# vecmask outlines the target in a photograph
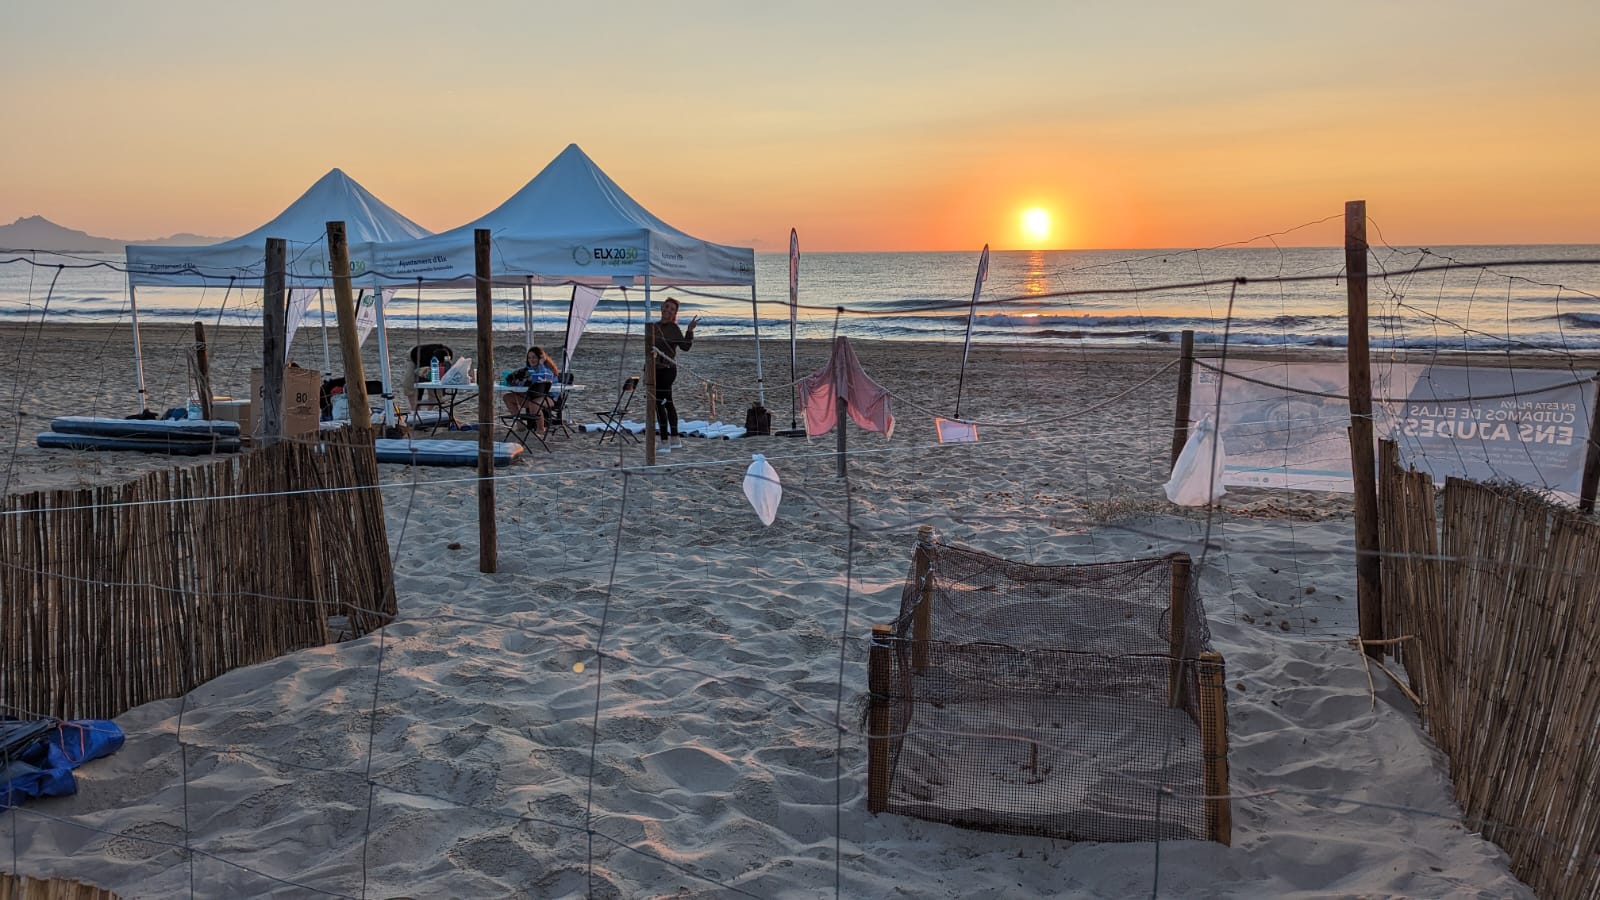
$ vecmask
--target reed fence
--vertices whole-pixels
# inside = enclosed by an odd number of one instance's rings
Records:
[[[377,468],[370,437],[343,431],[317,444],[285,443],[197,466],[153,472],[125,484],[7,496],[0,512],[0,715],[38,715],[62,718],[109,718],[145,702],[179,695],[220,674],[303,648],[366,633],[395,615],[396,604]]]
[[[1505,849],[1518,876],[1544,898],[1600,898],[1600,523],[1522,488],[1451,479],[1437,492],[1427,474],[1402,470],[1395,444],[1384,442],[1380,452],[1380,517],[1386,637],[1412,636],[1397,646],[1429,732],[1447,756],[1456,797],[1468,824]]]
[[[106,889],[60,878],[40,879],[0,872],[0,900],[118,900],[118,895]]]

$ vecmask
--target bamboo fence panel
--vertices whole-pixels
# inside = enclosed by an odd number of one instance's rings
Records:
[[[109,890],[61,878],[40,879],[0,872],[0,900],[118,900],[118,895]]]
[[[341,433],[323,444],[285,443],[189,468],[149,473],[124,484],[13,495],[0,502],[0,693],[0,714],[107,719],[139,704],[181,694],[228,671],[331,640],[330,616],[345,616],[342,636],[357,637],[385,623],[398,612],[371,433]]]
[[[1506,850],[1515,873],[1545,898],[1600,900],[1600,523],[1520,488],[1451,479],[1438,497],[1426,474],[1403,471],[1391,444],[1380,451],[1382,544],[1385,556],[1385,628],[1390,636],[1412,635],[1398,647],[1429,732],[1447,756],[1455,793],[1467,823]]]

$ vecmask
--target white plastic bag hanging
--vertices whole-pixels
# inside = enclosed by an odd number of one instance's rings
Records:
[[[1168,499],[1175,504],[1186,506],[1204,506],[1216,501],[1225,493],[1222,481],[1226,459],[1225,452],[1212,419],[1207,416],[1197,424],[1190,434],[1172,470],[1171,477],[1164,487]]]
[[[770,526],[775,520],[782,494],[782,488],[778,474],[762,454],[754,454],[752,462],[748,468],[743,483],[744,493],[765,526]]]

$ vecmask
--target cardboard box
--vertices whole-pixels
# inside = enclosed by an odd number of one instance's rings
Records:
[[[248,437],[251,433],[253,423],[252,418],[251,405],[248,400],[233,400],[214,400],[212,406],[212,418],[216,420],[226,420],[238,423],[241,435]]]
[[[285,372],[282,413],[284,433],[286,437],[314,436],[318,431],[321,411],[320,404],[321,374],[314,370],[299,368],[287,368]],[[252,371],[251,400],[246,410],[259,410],[263,387],[263,371],[255,367]],[[241,430],[254,436],[260,424],[260,415],[251,415],[252,427],[247,430],[241,421]]]

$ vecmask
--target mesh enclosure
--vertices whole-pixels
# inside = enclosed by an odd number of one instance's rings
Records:
[[[1080,840],[1125,841],[1219,837],[1220,808],[1204,796],[1226,794],[1224,670],[1215,654],[1186,556],[1079,565],[1038,566],[1012,562],[984,553],[930,542],[920,543],[897,621],[873,635],[880,662],[872,699],[881,743],[879,787],[886,811],[978,829]]]

